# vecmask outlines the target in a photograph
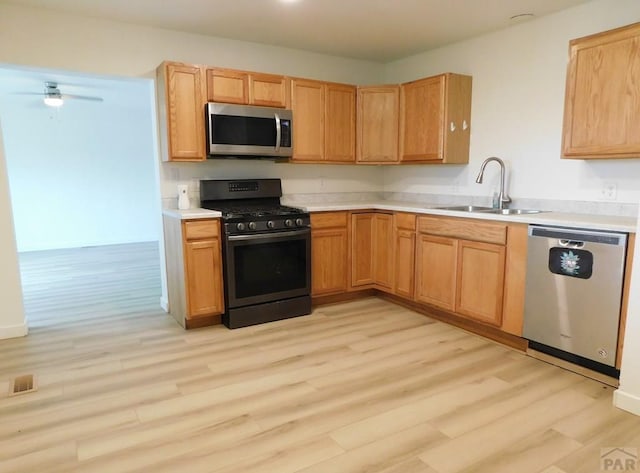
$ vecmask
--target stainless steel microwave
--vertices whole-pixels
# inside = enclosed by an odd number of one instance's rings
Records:
[[[206,107],[208,150],[209,157],[283,158],[292,156],[293,147],[292,132],[292,114],[291,110],[267,107],[227,104],[221,103],[208,103]]]

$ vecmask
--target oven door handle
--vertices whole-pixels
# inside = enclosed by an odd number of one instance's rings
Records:
[[[310,229],[306,228],[301,230],[288,231],[284,232],[277,232],[260,234],[232,235],[227,237],[227,241],[241,241],[252,240],[275,239],[286,238],[294,236],[304,236],[310,233]]]

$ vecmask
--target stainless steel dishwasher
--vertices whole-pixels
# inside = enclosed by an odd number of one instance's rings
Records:
[[[627,241],[627,233],[607,232],[557,227],[529,225],[529,234],[523,336],[530,341],[530,348],[564,359],[613,376],[619,376],[615,364]]]

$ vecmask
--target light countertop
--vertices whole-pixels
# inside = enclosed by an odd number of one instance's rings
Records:
[[[222,212],[211,210],[199,208],[194,208],[186,210],[170,209],[163,209],[163,215],[183,220],[192,219],[197,219],[218,218],[222,216]]]
[[[327,202],[302,203],[298,202],[289,204],[303,209],[310,212],[334,211],[373,210],[383,210],[430,215],[438,215],[454,217],[543,225],[562,226],[577,228],[585,228],[598,230],[628,232],[635,233],[637,228],[637,219],[633,217],[611,216],[549,211],[534,214],[516,215],[500,215],[477,212],[464,212],[439,209],[428,204],[399,201],[379,200],[381,201]],[[187,209],[189,210],[163,209],[163,215],[183,220],[190,219],[221,218],[221,212],[199,208]]]
[[[500,215],[475,212],[465,212],[437,209],[426,204],[385,200],[381,201],[332,202],[322,203],[312,203],[306,204],[297,202],[293,205],[310,212],[352,210],[363,210],[367,209],[406,212],[488,220],[534,224],[572,227],[635,233],[637,228],[637,219],[633,217],[610,216],[547,211],[535,214],[515,215]]]

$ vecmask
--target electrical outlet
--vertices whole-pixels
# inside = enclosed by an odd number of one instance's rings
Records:
[[[600,199],[605,200],[613,201],[617,199],[617,184],[613,182],[604,182],[600,190]]]

